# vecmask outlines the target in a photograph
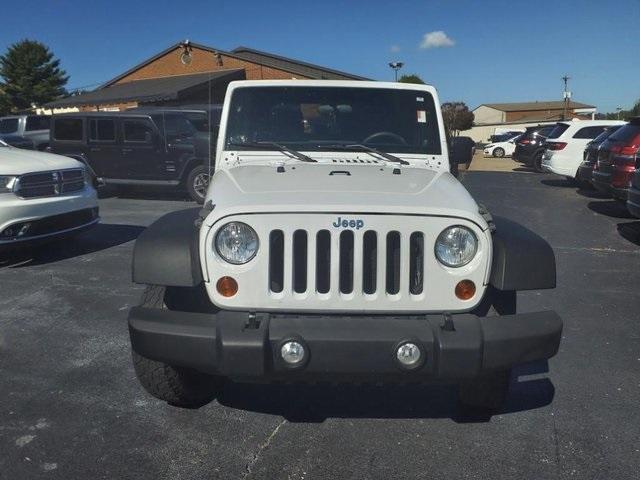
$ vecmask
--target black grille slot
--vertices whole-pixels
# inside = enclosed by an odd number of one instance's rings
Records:
[[[307,259],[308,253],[307,236],[307,232],[303,230],[295,230],[293,237],[293,288],[296,293],[304,293],[307,289]]]
[[[411,294],[416,295],[421,294],[423,290],[424,276],[424,238],[422,232],[413,232],[410,237],[410,274],[409,289]]]
[[[269,282],[271,292],[279,293],[283,291],[284,273],[284,233],[280,230],[274,230],[270,233],[269,240]]]
[[[330,289],[330,272],[331,250],[331,236],[329,230],[322,230],[317,233],[316,242],[316,290],[320,293],[328,293]]]
[[[82,170],[66,170],[68,171],[63,171],[61,172],[62,178],[64,182],[71,182],[75,180],[84,180],[84,175]]]
[[[367,294],[375,294],[377,282],[377,239],[376,232],[370,230],[365,232],[363,238],[363,292]]]
[[[354,236],[353,231],[348,230],[341,232],[340,239],[340,272],[339,281],[340,292],[347,294],[353,292],[354,264]]]
[[[83,190],[85,185],[83,169],[74,169],[71,170],[40,172],[22,175],[19,179],[19,185],[17,193],[20,197],[27,198],[54,196]]]
[[[386,263],[386,292],[390,294],[398,294],[400,287],[400,264],[401,260],[400,249],[400,233],[396,231],[392,231],[387,234]]]

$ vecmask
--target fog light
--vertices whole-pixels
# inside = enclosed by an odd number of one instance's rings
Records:
[[[475,284],[470,280],[462,280],[456,285],[455,289],[455,293],[456,297],[462,300],[468,300],[472,298],[475,294],[476,290]]]
[[[397,359],[402,366],[411,368],[417,366],[422,359],[422,353],[420,349],[417,345],[413,343],[408,342],[402,344],[397,348],[396,355]]]
[[[288,341],[283,344],[280,350],[281,357],[288,365],[293,366],[300,365],[305,359],[305,350],[304,346],[300,343],[296,341]]]
[[[217,290],[222,296],[227,297],[232,297],[237,293],[238,289],[238,285],[236,280],[229,276],[225,276],[220,278],[217,282],[216,286]]]

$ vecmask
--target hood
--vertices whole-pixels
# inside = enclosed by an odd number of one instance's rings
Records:
[[[247,165],[219,171],[213,177],[207,198],[215,204],[213,219],[232,214],[255,212],[259,213],[276,212],[353,212],[450,216],[470,219],[485,229],[487,224],[478,212],[478,206],[468,192],[451,174],[422,168],[405,167],[401,168],[391,165],[308,164],[300,162],[283,166]]]
[[[43,152],[7,147],[0,147],[0,175],[18,175],[35,172],[61,169],[76,168],[81,167],[83,163],[68,157]]]

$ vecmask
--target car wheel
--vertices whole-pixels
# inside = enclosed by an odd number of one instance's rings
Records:
[[[496,157],[501,158],[505,156],[505,151],[503,148],[499,147],[497,148],[495,148],[493,152],[493,156]]]
[[[534,159],[533,166],[535,171],[539,173],[544,173],[544,171],[542,168],[542,163],[543,153],[537,153]]]
[[[500,410],[503,406],[507,398],[510,384],[511,374],[511,370],[501,370],[473,379],[462,382],[459,386],[459,401],[463,410],[468,412],[489,413],[494,413]]]
[[[479,377],[463,381],[458,386],[459,401],[462,409],[470,413],[493,413],[500,410],[508,396],[511,374],[511,369],[487,373]],[[515,314],[517,309],[517,291],[501,291],[490,286],[481,302],[473,313],[482,317]]]
[[[200,204],[204,203],[210,179],[209,169],[203,165],[199,165],[192,169],[189,173],[186,180],[186,187],[191,198],[195,201]]]
[[[138,379],[145,390],[153,396],[174,406],[189,408],[198,408],[208,403],[216,397],[223,389],[225,382],[223,377],[205,374],[192,369],[171,365],[145,357],[132,350],[132,358],[135,372]],[[167,304],[171,305],[175,302],[193,304],[196,310],[200,309],[196,302],[192,303],[193,298],[197,297],[197,292],[185,292],[178,290],[168,291],[167,287],[157,286],[148,286],[142,296],[142,306],[149,308],[170,309]]]

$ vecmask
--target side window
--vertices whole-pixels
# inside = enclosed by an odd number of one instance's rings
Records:
[[[579,130],[574,134],[573,138],[580,139],[593,139],[599,135],[605,130],[606,126],[593,126],[589,127],[585,127]]]
[[[90,119],[90,140],[98,142],[114,142],[116,138],[115,125],[115,121],[111,119]]]
[[[28,116],[26,120],[26,124],[25,129],[27,131],[46,130],[50,130],[50,124],[51,116]]]
[[[151,123],[145,120],[130,119],[123,121],[123,127],[124,141],[131,143],[151,143],[153,138],[153,129]]]
[[[165,129],[168,141],[177,138],[184,138],[192,136],[195,134],[195,128],[184,115],[165,115]]]
[[[83,141],[83,122],[81,118],[59,118],[54,120],[54,137],[56,140],[69,141]]]

